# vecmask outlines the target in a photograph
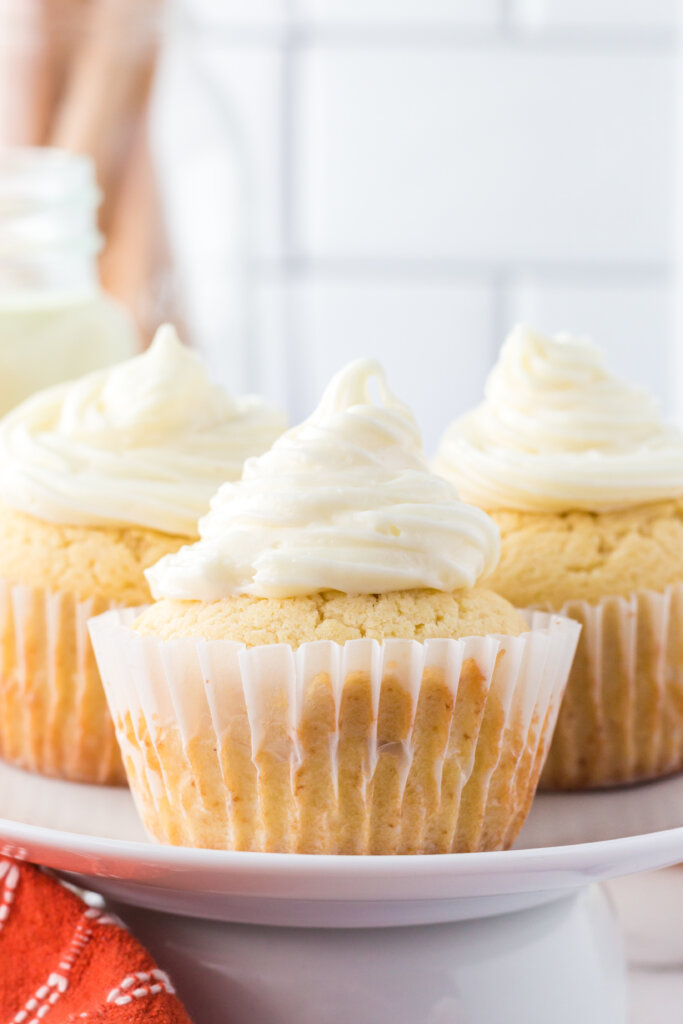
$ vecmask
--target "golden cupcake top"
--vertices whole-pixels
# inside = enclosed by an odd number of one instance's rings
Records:
[[[348,365],[331,380],[316,411],[300,425],[282,435],[265,455],[247,461],[241,480],[223,484],[212,501],[210,511],[199,523],[200,541],[162,559],[146,573],[155,598],[210,601],[237,594],[265,597],[291,597],[333,590],[351,594],[384,593],[416,588],[450,591],[472,586],[496,564],[500,547],[497,528],[484,512],[460,501],[454,485],[431,472],[422,451],[419,431],[410,410],[391,393],[381,366],[369,360],[359,360]]]
[[[285,416],[257,396],[233,397],[213,382],[199,356],[181,343],[173,327],[160,327],[149,350],[133,359],[38,393],[25,401],[0,421],[0,492],[5,502],[17,510],[53,523],[83,526],[136,526],[176,535],[196,536],[198,518],[207,511],[211,497],[223,481],[239,477],[245,458],[263,452],[286,427]]]
[[[451,425],[443,438],[435,463],[436,470],[455,482],[463,498],[487,509],[513,509],[536,512],[605,511],[657,501],[683,494],[683,433],[663,422],[656,399],[642,389],[622,381],[607,370],[603,352],[589,340],[562,335],[550,338],[521,325],[511,332],[486,383],[484,403]]]
[[[639,589],[659,593],[683,580],[683,499],[632,507],[599,514],[577,511],[562,515],[533,513],[508,510],[491,513],[501,530],[502,550],[500,562],[487,584],[519,607],[548,606],[559,611],[567,601],[583,600],[595,605],[606,597],[629,597]]]
[[[416,589],[379,594],[346,594],[335,591],[283,599],[239,595],[211,602],[161,600],[148,607],[134,625],[136,632],[165,640],[186,637],[200,637],[205,640],[228,640],[254,646],[269,644],[286,644],[294,648],[308,642],[324,640],[343,644],[351,640],[368,638],[380,641],[397,638],[423,641],[434,638],[457,638],[494,635],[518,636],[529,628],[518,611],[505,599],[488,590],[477,587],[450,593]]]
[[[72,595],[78,600],[109,601],[131,606],[143,604],[151,599],[143,570],[155,563],[164,555],[181,547],[187,538],[134,526],[95,528],[64,524],[55,524],[26,515],[0,501],[0,587],[5,584],[36,589],[41,592]]]

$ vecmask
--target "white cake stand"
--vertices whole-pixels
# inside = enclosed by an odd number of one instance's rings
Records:
[[[618,930],[598,881],[683,861],[683,776],[607,794],[539,795],[516,849],[502,853],[408,857],[343,857],[232,853],[161,847],[147,842],[127,792],[44,780],[0,765],[0,852],[42,863],[105,897],[172,975],[197,1024],[527,1024],[626,1024],[625,973]]]

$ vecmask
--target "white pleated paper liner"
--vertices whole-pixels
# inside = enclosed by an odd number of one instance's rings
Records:
[[[683,769],[683,584],[677,584],[660,593],[644,589],[636,591],[630,598],[606,597],[596,604],[579,601],[566,602],[560,613],[582,623],[582,630],[564,701],[541,784],[545,788],[578,789],[636,782],[664,776]]]
[[[131,627],[136,611],[111,611],[90,622],[91,635],[133,794],[148,832],[163,842],[209,848],[318,853],[428,853],[506,848],[513,842],[527,815],[548,748],[578,637],[579,625],[560,616],[537,612],[528,614],[530,630],[522,635],[417,641],[359,639],[341,645],[328,641],[305,643],[296,650],[281,644],[248,648],[232,641],[164,640],[138,634]]]
[[[73,781],[119,784],[125,783],[125,776],[112,723],[87,629],[88,619],[114,606],[113,602],[100,598],[80,599],[74,594],[14,584],[0,579],[0,758],[28,770]]]

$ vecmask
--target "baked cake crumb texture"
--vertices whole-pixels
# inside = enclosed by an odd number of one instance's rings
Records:
[[[74,594],[82,598],[99,597],[132,606],[149,602],[151,596],[143,571],[168,553],[176,551],[190,540],[186,537],[170,535],[140,527],[113,528],[72,526],[52,523],[38,519],[0,503],[0,578],[10,583]]]
[[[421,641],[431,638],[454,638],[495,634],[518,635],[527,629],[524,619],[507,601],[491,591],[475,588],[449,594],[430,590],[408,590],[376,595],[348,595],[337,592],[327,592],[310,596],[272,599],[241,595],[211,602],[161,600],[145,611],[134,626],[139,633],[161,638],[200,637],[209,640],[225,639],[244,643],[249,646],[282,643],[296,647],[307,641],[328,640],[340,643],[359,638],[385,639],[402,638]]]
[[[629,597],[633,592],[644,589],[662,592],[670,585],[683,581],[683,500],[649,504],[625,510],[603,513],[575,512],[564,514],[540,514],[512,511],[492,512],[501,532],[502,550],[499,566],[485,583],[517,606],[546,605],[558,610],[566,601],[579,600],[597,604],[605,596]]]

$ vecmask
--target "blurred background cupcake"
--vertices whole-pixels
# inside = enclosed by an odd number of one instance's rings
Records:
[[[490,584],[517,606],[551,608],[582,623],[579,645],[542,782],[548,787],[577,788],[612,785],[656,777],[683,769],[683,434],[662,422],[656,401],[642,389],[626,384],[607,371],[602,352],[589,341],[563,336],[548,338],[520,325],[511,333],[487,382],[485,402],[453,424],[443,437],[435,467],[456,484],[461,496],[487,510],[501,529],[501,558]]]
[[[91,622],[91,635],[133,792],[147,829],[162,842],[218,848],[315,853],[431,853],[505,848],[512,843],[526,817],[548,746],[576,642],[577,625],[554,616],[523,617],[506,601],[477,582],[496,566],[499,540],[494,522],[479,509],[463,504],[450,484],[429,471],[412,414],[390,391],[380,366],[362,359],[334,376],[314,414],[279,439],[268,453],[247,463],[241,480],[221,486],[200,526],[200,541],[164,558],[146,573],[157,601],[131,626],[135,614],[110,613]]]
[[[147,352],[128,361],[33,395],[0,421],[0,756],[22,767],[73,780],[122,783],[125,778],[87,632],[87,617],[109,607],[140,604],[150,597],[143,570],[196,535],[197,524],[219,482],[239,476],[245,459],[264,450],[285,427],[284,415],[256,397],[233,398],[211,381],[199,357],[180,343],[173,328],[165,326]]]

